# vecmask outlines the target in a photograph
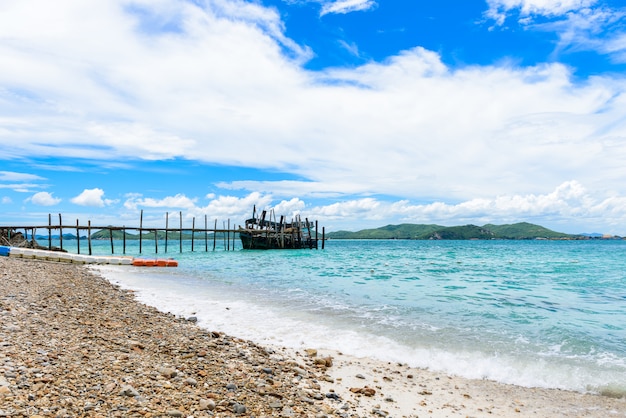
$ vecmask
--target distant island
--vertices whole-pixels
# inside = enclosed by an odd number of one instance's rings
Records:
[[[374,229],[366,229],[354,232],[346,231],[331,232],[326,234],[326,239],[392,239],[415,240],[489,240],[493,239],[512,240],[534,240],[538,239],[555,240],[581,240],[607,238],[580,234],[568,234],[553,231],[538,225],[525,222],[501,225],[487,224],[483,226],[469,225],[448,227],[432,224],[409,224],[389,225]],[[610,237],[614,239],[622,239],[619,237]]]

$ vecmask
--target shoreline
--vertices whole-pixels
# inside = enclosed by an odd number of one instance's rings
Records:
[[[396,417],[507,416],[586,417],[626,416],[626,399],[550,389],[527,388],[482,380],[471,380],[369,359],[360,359],[325,350],[295,350],[261,345],[201,328],[191,321],[158,311],[137,301],[131,291],[121,289],[100,275],[81,266],[0,256],[0,416],[195,416],[253,416],[352,417],[383,416]]]

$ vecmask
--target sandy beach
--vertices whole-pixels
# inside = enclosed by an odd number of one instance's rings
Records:
[[[484,380],[470,380],[368,359],[359,359],[313,347],[302,351],[263,346],[196,325],[193,318],[180,318],[137,302],[132,291],[122,290],[83,266],[0,256],[0,417],[229,417],[233,416],[272,417],[626,417],[626,399],[590,394],[506,385]]]

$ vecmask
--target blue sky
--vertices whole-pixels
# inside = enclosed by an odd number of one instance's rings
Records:
[[[405,222],[449,225],[532,222],[566,233],[595,232],[626,235],[626,10],[623,1],[583,0],[467,0],[463,1],[337,0],[265,0],[252,2],[224,0],[112,0],[104,2],[18,0],[0,3],[0,225],[46,225],[49,212],[71,222],[136,226],[143,208],[145,224],[163,225],[166,212],[183,215],[186,226],[194,218],[242,223],[254,205],[288,215],[300,213],[332,230],[355,230]]]

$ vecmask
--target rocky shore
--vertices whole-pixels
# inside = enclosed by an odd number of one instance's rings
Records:
[[[121,289],[81,266],[43,261],[0,257],[0,417],[343,417],[450,417],[455,416],[626,417],[626,400],[557,390],[531,389],[450,377],[398,364],[386,364],[313,349],[298,351],[267,347],[198,327],[192,318],[180,318],[137,302],[133,292]]]
[[[201,329],[188,319],[177,318],[136,302],[131,292],[121,290],[84,268],[69,264],[0,257],[0,417],[125,417],[252,416],[319,417],[350,413],[350,407],[320,391],[319,381],[326,378],[325,370],[332,360],[303,355],[298,360],[287,358],[282,353],[222,334]]]

